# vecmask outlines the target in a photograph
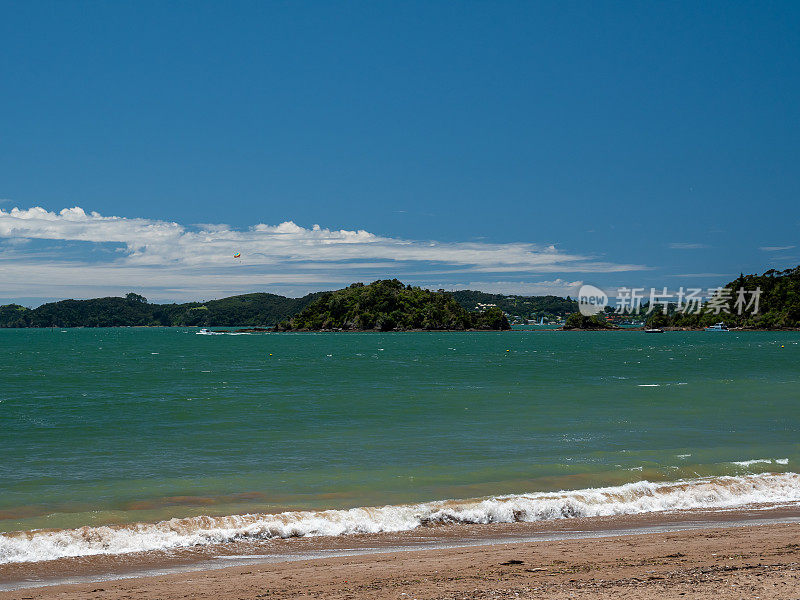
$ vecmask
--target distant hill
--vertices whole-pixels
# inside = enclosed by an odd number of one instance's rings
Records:
[[[124,298],[112,297],[83,300],[66,300],[45,304],[35,309],[29,309],[15,304],[0,306],[0,327],[101,327],[124,326],[271,326],[299,312],[321,294],[316,293],[295,299],[267,293],[257,293],[235,296],[203,303],[165,304],[150,303],[141,295],[130,293]]]
[[[272,326],[299,312],[323,293],[314,293],[298,298],[292,298],[266,293],[252,293],[206,302],[201,304],[179,305],[180,310],[174,312],[173,325],[180,326],[224,326],[253,325]]]
[[[345,289],[323,294],[292,318],[278,324],[277,329],[285,331],[342,330],[373,330],[382,331],[405,330],[460,330],[475,329],[498,330],[511,329],[507,319],[499,308],[490,308],[482,312],[470,312],[460,305],[449,293],[432,291],[418,287],[406,286],[396,279],[376,281],[368,285],[357,283]]]
[[[509,315],[530,319],[535,317],[550,316],[562,317],[578,311],[578,303],[568,297],[566,298],[551,295],[543,296],[525,296],[494,294],[470,290],[460,290],[449,292],[461,306],[468,310],[473,311],[481,305],[493,304]]]
[[[208,326],[279,326],[281,330],[360,329],[364,330],[451,329],[507,329],[509,322],[503,313],[528,319],[555,316],[562,317],[578,312],[577,301],[556,296],[522,296],[494,294],[470,290],[439,292],[404,285],[396,279],[379,281],[369,285],[355,284],[342,290],[309,294],[300,298],[291,298],[269,293],[253,293],[204,302],[173,304],[150,303],[142,296],[132,293],[125,296],[53,302],[31,309],[15,304],[0,306],[0,328],[19,327]],[[760,275],[742,275],[725,286],[733,292],[725,304],[729,310],[716,313],[706,304],[700,314],[683,314],[672,305],[667,316],[658,311],[648,316],[647,326],[701,328],[721,320],[731,327],[774,329],[800,327],[800,266],[782,271],[770,270]],[[737,315],[736,291],[741,288],[751,291],[760,288],[759,311],[754,315],[748,309]]]

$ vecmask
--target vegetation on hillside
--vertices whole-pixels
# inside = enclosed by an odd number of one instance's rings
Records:
[[[123,298],[112,297],[83,300],[67,300],[45,304],[35,309],[30,309],[15,304],[0,306],[0,327],[101,327],[124,326],[272,326],[298,312],[317,297],[318,293],[295,299],[267,293],[256,293],[237,296],[202,303],[164,304],[149,303],[142,295],[130,293]]]
[[[0,306],[0,327],[30,327],[30,317],[31,309],[25,307],[17,304],[6,305]]]
[[[502,311],[509,315],[518,316],[525,319],[530,319],[542,317],[563,317],[578,310],[577,302],[569,298],[549,295],[545,296],[524,296],[493,294],[470,290],[459,290],[450,293],[463,308],[474,312],[479,304],[494,304]]]
[[[276,329],[286,331],[333,330],[375,330],[382,331],[405,330],[459,330],[474,329],[501,330],[510,328],[507,318],[499,308],[491,308],[481,312],[468,312],[447,292],[434,292],[418,287],[406,286],[396,279],[377,281],[371,284],[356,283],[345,289],[325,293],[292,318],[279,324]]]
[[[208,326],[273,326],[279,323],[282,330],[319,330],[323,329],[362,330],[454,329],[506,329],[510,327],[504,312],[526,318],[548,315],[570,315],[565,328],[590,329],[609,328],[604,319],[584,317],[577,312],[577,303],[569,298],[508,296],[466,290],[448,293],[407,286],[395,279],[379,281],[369,285],[354,284],[343,290],[310,294],[298,299],[265,293],[246,294],[203,303],[163,304],[150,303],[142,296],[132,293],[123,298],[115,297],[53,302],[31,309],[15,304],[0,306],[0,327]],[[786,271],[770,270],[761,275],[742,275],[725,286],[731,294],[721,301],[706,302],[699,313],[691,314],[679,311],[675,304],[671,304],[666,315],[658,309],[647,317],[647,326],[701,328],[723,320],[729,327],[776,329],[800,327],[800,266]],[[753,314],[753,306],[745,306],[740,315],[737,304],[739,288],[751,292],[760,288],[757,313]],[[480,304],[497,305],[479,312],[474,309]]]
[[[713,302],[706,302],[699,313],[689,314],[677,310],[677,305],[671,304],[666,315],[656,309],[648,318],[647,325],[651,327],[678,327],[701,328],[721,321],[730,327],[766,329],[791,328],[800,327],[800,266],[793,268],[782,271],[770,270],[761,275],[741,275],[723,287],[730,292],[720,296]],[[754,305],[747,306],[753,299],[751,292],[760,289],[758,300],[758,311],[753,315]],[[741,289],[749,292],[740,299],[738,291]]]
[[[610,324],[601,316],[594,315],[590,316],[586,316],[578,312],[568,315],[563,328],[564,330],[579,329],[587,330],[592,329],[618,329],[618,327]]]

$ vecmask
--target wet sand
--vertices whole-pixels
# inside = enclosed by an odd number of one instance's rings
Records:
[[[767,511],[707,512],[697,511],[635,517],[563,520],[549,523],[449,526],[392,534],[315,538],[244,544],[188,552],[182,556],[96,557],[17,566],[0,574],[5,581],[33,575],[45,567],[50,577],[89,576],[98,569],[126,564],[132,569],[198,569],[144,577],[137,571],[127,573],[128,579],[55,585],[0,592],[0,600],[109,598],[116,600],[142,598],[177,599],[302,598],[396,599],[569,598],[743,598],[800,599],[800,509],[792,507]],[[207,562],[219,550],[238,566],[219,569],[226,559]],[[247,559],[259,551],[267,553]]]

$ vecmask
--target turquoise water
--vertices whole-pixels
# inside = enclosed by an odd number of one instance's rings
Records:
[[[373,333],[282,334],[199,336],[192,329],[0,330],[0,531],[151,521],[172,517],[300,509],[340,508],[615,485],[642,480],[667,481],[708,476],[800,471],[800,333],[611,332]]]

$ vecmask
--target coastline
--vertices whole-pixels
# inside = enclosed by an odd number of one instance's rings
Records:
[[[22,375],[9,381],[20,419],[8,421],[19,447],[9,448],[10,464],[21,468],[9,473],[6,539],[0,539],[0,558],[21,562],[0,570],[0,583],[57,584],[78,576],[86,583],[126,577],[141,581],[160,574],[210,573],[224,567],[355,558],[369,554],[373,571],[383,555],[403,556],[427,550],[446,561],[456,549],[517,544],[529,547],[589,538],[676,533],[687,525],[673,519],[700,519],[690,527],[714,527],[758,502],[800,502],[793,398],[797,383],[794,353],[777,348],[796,349],[795,334],[763,334],[753,337],[674,334],[677,344],[589,335],[577,346],[569,336],[548,340],[534,336],[362,336],[362,341],[336,336],[262,338],[209,342],[182,328],[159,332],[113,330],[14,336],[18,351],[8,370]],[[90,423],[105,444],[103,493],[97,502],[78,481],[94,450],[85,445],[84,423]],[[68,459],[64,485],[53,489],[25,460],[52,442]],[[634,511],[659,511],[642,517],[606,520],[604,516]],[[72,379],[75,347],[82,351],[82,378]],[[169,482],[176,465],[198,481]],[[691,507],[720,513],[670,513]],[[63,416],[64,398],[75,399],[73,410]],[[164,454],[149,458],[146,447],[159,446]],[[383,586],[390,574],[364,585]],[[156,474],[152,481],[141,480],[141,473]],[[241,589],[241,598],[261,595]]]
[[[641,327],[581,328],[545,327],[534,329],[520,328],[498,329],[398,329],[383,331],[372,329],[332,329],[276,330],[274,326],[226,325],[184,326],[140,325],[113,325],[100,327],[86,326],[65,327],[45,326],[13,327],[0,327],[0,330],[23,330],[122,329],[165,329],[198,330],[206,328],[229,328],[225,330],[213,329],[222,333],[272,334],[283,333],[375,333],[379,334],[396,333],[495,333],[518,332],[534,333],[555,332],[643,332],[647,328]],[[728,332],[740,333],[745,332],[775,333],[780,332],[800,332],[800,327],[782,327],[773,329],[759,328],[730,328]],[[706,328],[674,327],[665,326],[660,328],[665,332],[704,332]]]
[[[513,330],[516,331],[573,331],[577,332],[600,331],[607,331],[642,332],[646,330],[646,327],[624,327],[602,328],[574,328],[566,329],[560,326],[560,328],[535,330]],[[776,332],[795,332],[800,331],[800,328],[777,328],[773,329],[753,328],[729,328],[726,332],[734,333],[763,332],[775,333]],[[686,327],[669,327],[665,326],[660,328],[665,332],[704,332],[707,330],[703,327],[692,328]]]
[[[644,515],[571,519],[548,522],[481,525],[447,525],[406,532],[235,543],[222,548],[123,558],[97,557],[21,565],[0,572],[0,599],[55,598],[69,600],[92,596],[115,599],[141,595],[169,600],[180,598],[286,598],[309,597],[342,598],[443,598],[567,597],[576,592],[587,598],[648,598],[656,594],[668,597],[741,597],[746,588],[750,597],[795,598],[800,590],[800,504],[772,508],[756,507],[731,511],[694,510]],[[10,591],[11,576],[26,587]]]

